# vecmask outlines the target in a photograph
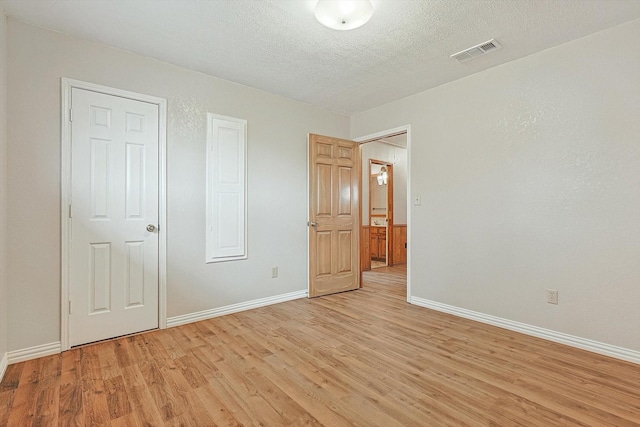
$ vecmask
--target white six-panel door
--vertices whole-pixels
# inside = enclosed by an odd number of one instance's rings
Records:
[[[158,328],[158,141],[158,105],[81,89],[73,88],[71,96],[71,232],[69,268],[69,345],[73,346],[150,329]]]

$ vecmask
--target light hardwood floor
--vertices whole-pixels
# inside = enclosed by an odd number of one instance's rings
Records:
[[[246,425],[281,426],[289,425],[434,426],[524,425],[533,426],[640,426],[640,366],[406,304],[404,267],[391,267],[365,273],[364,289],[311,300],[303,299],[160,331],[117,339],[10,366],[0,387],[0,425],[21,426],[37,425],[174,426]]]

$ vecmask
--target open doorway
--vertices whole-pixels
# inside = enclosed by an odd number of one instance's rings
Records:
[[[356,139],[360,144],[360,155],[362,164],[361,191],[361,225],[360,236],[361,270],[364,283],[374,274],[389,274],[392,270],[396,275],[399,269],[406,273],[408,257],[408,201],[409,175],[408,170],[409,126]]]
[[[368,200],[369,220],[366,224],[363,217],[363,224],[369,225],[369,252],[361,255],[367,258],[363,264],[363,269],[374,269],[393,265],[394,256],[392,239],[394,203],[393,192],[393,164],[386,161],[370,158],[368,176],[363,172],[363,179],[368,178],[368,196]],[[361,151],[366,152],[368,147],[363,147]]]

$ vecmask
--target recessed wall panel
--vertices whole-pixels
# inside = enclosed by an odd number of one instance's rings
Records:
[[[144,305],[144,241],[131,241],[125,243],[125,308],[132,308]]]
[[[128,219],[138,219],[143,218],[144,214],[145,178],[145,148],[144,144],[126,143],[126,168],[125,191],[125,217]]]
[[[246,204],[246,178],[247,124],[245,120],[222,116],[209,113],[207,117],[208,121],[207,142],[207,176],[206,223],[206,262],[217,262],[243,259],[247,259],[246,234],[247,227]]]
[[[111,279],[111,243],[92,243],[90,246],[90,275],[88,283],[89,287],[89,314],[95,314],[110,311]]]
[[[242,225],[239,221],[242,218],[239,214],[240,199],[238,193],[219,193],[217,201],[218,211],[218,228],[217,232],[218,240],[218,247],[222,249],[236,248],[240,246],[241,242],[241,236],[240,232]]]
[[[240,136],[240,132],[236,129],[221,127],[219,128],[218,155],[218,175],[219,183],[224,184],[238,184],[240,181],[240,168],[241,162],[239,157],[241,152],[239,144],[243,142]]]
[[[112,146],[111,141],[102,139],[91,138],[90,143],[91,147],[90,152],[90,158],[91,168],[90,172],[91,188],[91,219],[108,219],[110,216],[110,187],[112,176],[111,164]]]

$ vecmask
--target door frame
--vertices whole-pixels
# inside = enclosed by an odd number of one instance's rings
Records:
[[[60,339],[62,352],[69,349],[69,301],[70,285],[69,274],[70,262],[71,224],[69,213],[71,202],[71,113],[71,94],[73,88],[81,89],[158,105],[158,152],[159,158],[158,173],[159,208],[158,246],[158,320],[159,328],[164,330],[167,326],[166,303],[166,242],[167,238],[166,221],[167,202],[166,193],[166,154],[167,150],[166,137],[167,99],[128,91],[63,77],[61,81],[61,203],[60,207],[61,233],[61,288],[60,311]]]
[[[411,182],[411,125],[402,126],[358,137],[352,139],[361,145],[365,143],[374,141],[383,138],[393,136],[404,133],[407,135],[407,298],[407,302],[411,302],[411,230],[411,216],[412,218],[411,209],[411,193],[412,195]]]

